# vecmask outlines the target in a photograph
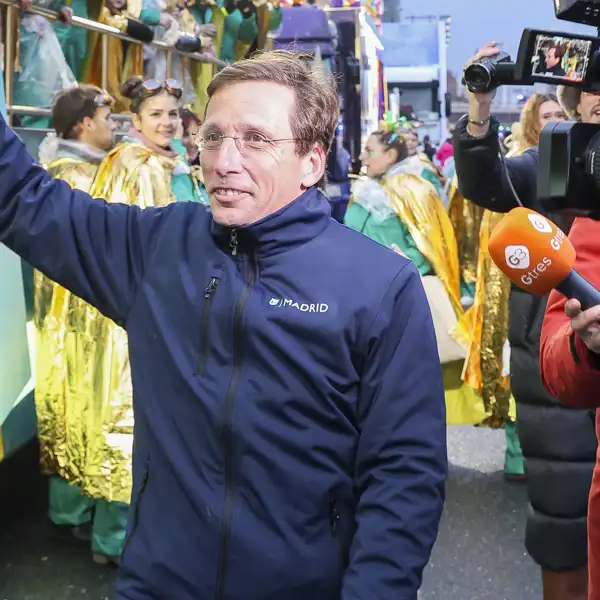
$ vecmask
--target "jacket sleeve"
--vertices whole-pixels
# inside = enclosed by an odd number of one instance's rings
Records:
[[[118,323],[123,324],[135,299],[151,248],[152,241],[164,217],[165,210],[158,209],[142,211],[135,207],[96,200],[83,192],[71,189],[67,182],[52,179],[42,167],[35,163],[20,140],[4,121],[0,119],[0,241],[47,276],[97,308],[104,314]]]
[[[578,335],[574,333],[570,326],[570,322],[564,311],[566,301],[565,297],[553,290],[548,302],[542,328],[540,352],[540,366],[543,383],[550,393],[564,403],[576,408],[600,408],[600,357],[589,350]],[[576,250],[576,260],[575,269],[592,284],[600,289],[600,222],[584,218],[576,218],[572,227],[569,236]]]
[[[408,263],[399,273],[383,301],[372,326],[362,377],[358,414],[361,433],[356,457],[355,484],[359,497],[356,515],[356,531],[350,551],[349,565],[344,578],[341,600],[415,600],[422,580],[422,572],[428,561],[437,536],[439,523],[443,509],[447,468],[445,400],[436,340],[428,302],[419,276],[414,266]]]
[[[488,133],[480,137],[473,137],[467,132],[468,119],[463,116],[456,125],[453,139],[455,166],[459,190],[463,196],[479,206],[496,212],[505,213],[516,207],[517,203],[511,190],[499,155],[498,138],[498,123],[493,119]],[[517,157],[508,158],[504,160],[510,179],[516,193],[524,206],[539,211],[536,200],[537,188],[537,150],[531,150]]]

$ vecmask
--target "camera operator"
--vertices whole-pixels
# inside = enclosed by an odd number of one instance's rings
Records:
[[[567,300],[556,292],[551,292],[542,329],[541,344],[541,368],[543,380],[549,391],[567,405],[582,408],[600,408],[600,307],[596,306],[584,311],[577,300]],[[593,285],[600,288],[600,221],[584,218],[576,218],[569,235],[577,254],[575,269]],[[588,520],[589,542],[588,546],[589,580],[589,600],[600,600],[600,468],[597,460],[590,495]],[[565,88],[562,92],[562,102],[573,117],[588,123],[600,123],[600,95],[581,93],[573,88]],[[596,412],[596,429],[600,433],[600,411]]]
[[[513,286],[510,297],[508,338],[511,348],[510,370],[512,391],[516,401],[519,436],[525,461],[530,508],[528,512],[525,543],[528,552],[542,569],[543,600],[587,600],[587,501],[597,442],[590,413],[562,406],[546,392],[542,384],[539,367],[539,343],[546,298],[539,298]],[[498,123],[491,114],[495,90],[484,93],[469,93],[469,113],[458,122],[453,139],[456,170],[460,190],[463,196],[478,205],[495,212],[507,212],[518,205],[514,191],[524,206],[543,212],[536,198],[538,150],[534,147],[515,157],[502,160],[498,140]],[[493,42],[483,47],[468,63],[500,54]]]

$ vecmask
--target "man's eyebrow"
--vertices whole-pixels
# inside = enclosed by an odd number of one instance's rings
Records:
[[[267,137],[271,137],[275,134],[268,126],[264,125],[260,125],[256,123],[243,123],[235,125],[237,130],[245,132],[252,131],[263,134]],[[200,127],[200,133],[205,132],[212,132],[217,131],[221,132],[223,130],[214,123],[205,123]]]

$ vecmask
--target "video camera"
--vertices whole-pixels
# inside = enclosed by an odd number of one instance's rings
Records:
[[[462,82],[472,93],[483,93],[491,91],[501,85],[532,85],[538,82],[571,87],[584,91],[600,93],[600,37],[526,29],[522,35],[517,58],[514,63],[506,52],[476,61],[465,68]],[[575,121],[551,122],[542,129],[539,145],[538,194],[544,208],[550,212],[574,210],[600,220],[600,124],[586,124]],[[553,0],[557,19],[596,26],[600,35],[600,0]]]

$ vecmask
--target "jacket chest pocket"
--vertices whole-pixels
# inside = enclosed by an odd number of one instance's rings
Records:
[[[213,304],[216,293],[224,275],[224,268],[214,268],[204,290],[204,299],[200,321],[200,329],[198,333],[199,339],[199,351],[196,370],[196,375],[202,376],[204,373],[208,356],[210,352],[211,338],[211,317]]]

